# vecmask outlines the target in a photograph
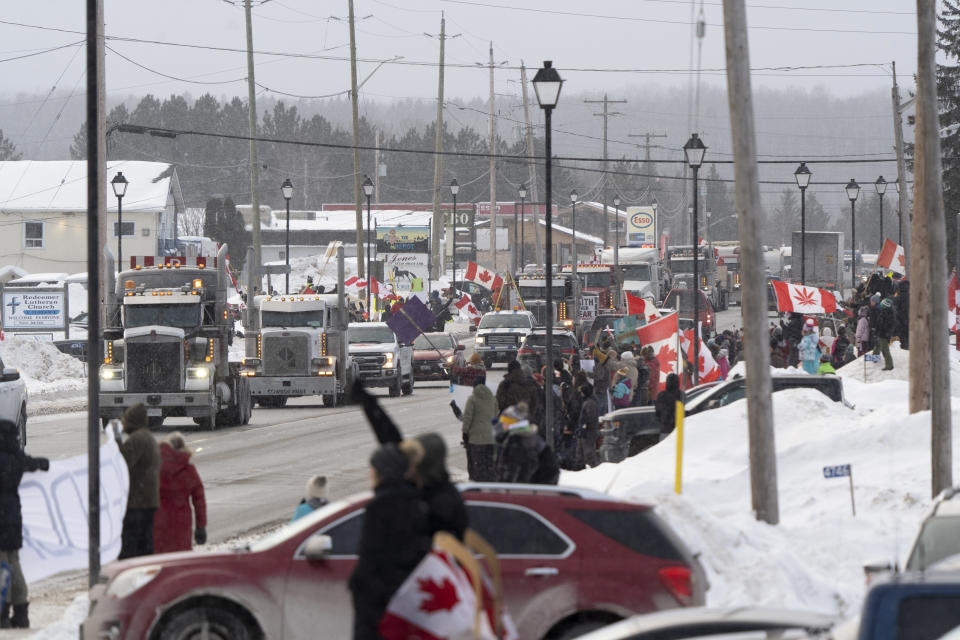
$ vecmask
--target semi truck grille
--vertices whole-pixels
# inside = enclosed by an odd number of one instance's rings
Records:
[[[181,376],[182,367],[181,362],[183,345],[178,341],[175,342],[126,342],[127,382],[128,391],[134,393],[166,393],[182,391]]]
[[[515,346],[517,343],[517,335],[512,335],[490,334],[486,336],[486,343],[489,345],[511,345]]]
[[[353,361],[357,364],[359,371],[379,371],[385,361],[385,357],[381,354],[372,354],[370,355],[353,355]]]
[[[262,339],[262,359],[264,371],[267,375],[309,375],[311,355],[310,350],[309,337],[303,334],[275,335],[266,334]]]

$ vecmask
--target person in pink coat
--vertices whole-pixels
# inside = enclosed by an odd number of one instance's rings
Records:
[[[160,474],[160,505],[154,516],[154,553],[161,553],[192,550],[192,542],[203,545],[206,541],[206,508],[203,484],[196,469],[190,460],[192,453],[180,433],[175,432],[159,446],[162,462]]]

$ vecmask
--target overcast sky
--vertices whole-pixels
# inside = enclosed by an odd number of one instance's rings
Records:
[[[369,100],[436,96],[438,41],[441,11],[446,15],[448,37],[446,87],[447,98],[487,97],[489,76],[474,63],[487,63],[489,43],[493,41],[495,62],[537,69],[544,59],[552,59],[566,81],[564,92],[607,91],[612,95],[627,86],[687,86],[699,56],[689,20],[702,9],[706,24],[701,63],[704,83],[722,84],[724,63],[721,1],[659,0],[356,0],[357,45],[361,80],[378,66],[374,60],[404,57],[377,70],[360,92]],[[839,97],[890,86],[889,63],[896,59],[898,74],[911,86],[916,64],[915,3],[902,0],[755,0],[748,2],[751,64],[754,69],[754,87],[819,87]],[[160,2],[105,0],[108,92],[112,95],[182,93],[246,96],[244,12],[242,0],[167,0]],[[306,96],[337,94],[349,89],[347,0],[254,0],[254,46],[257,51],[255,76],[264,96],[271,91]],[[60,47],[64,48],[3,64],[2,92],[83,91],[83,53],[84,3],[77,0],[6,0],[0,26],[0,60]],[[516,96],[520,72],[510,69],[497,74],[496,92]],[[774,67],[823,67],[803,70],[759,70]]]

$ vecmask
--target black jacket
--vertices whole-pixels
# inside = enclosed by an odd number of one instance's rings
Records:
[[[676,405],[676,401],[685,402],[685,394],[679,387],[679,380],[672,374],[668,378],[666,388],[658,394],[655,403],[655,413],[661,422],[661,429],[662,433],[669,433],[675,428]]]
[[[496,463],[496,481],[503,482],[547,484],[556,484],[559,477],[559,467],[553,452],[535,430],[531,427],[504,431],[497,435],[497,440],[500,445],[499,453]]]
[[[430,537],[438,531],[446,531],[462,540],[468,525],[468,517],[465,503],[458,489],[448,481],[441,484],[423,488],[420,493],[428,508],[427,520]]]
[[[21,505],[18,489],[23,473],[48,469],[49,461],[45,458],[35,458],[26,454],[20,449],[15,430],[0,430],[0,550],[5,551],[19,550],[22,546],[22,520]]]
[[[506,374],[497,389],[496,396],[498,406],[501,411],[522,401],[528,404],[530,417],[538,415],[541,408],[541,398],[542,390],[531,377],[525,374],[522,369],[518,368]]]
[[[348,582],[353,599],[354,613],[354,640],[380,640],[377,627],[392,596],[411,572],[430,549],[431,539],[428,529],[427,508],[415,487],[405,481],[397,483],[383,483],[376,487],[373,498],[366,507],[359,545],[358,560]]]
[[[596,440],[599,435],[600,429],[598,419],[598,410],[595,396],[592,394],[582,400],[579,418],[579,423],[580,431],[578,435],[583,438]]]
[[[885,298],[875,308],[876,311],[875,320],[872,327],[875,331],[877,337],[889,340],[896,330],[897,324],[893,300],[889,298]]]

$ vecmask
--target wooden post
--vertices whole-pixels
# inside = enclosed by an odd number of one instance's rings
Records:
[[[777,525],[779,518],[776,461],[767,325],[766,287],[759,229],[760,213],[763,209],[759,193],[746,14],[744,0],[724,0],[725,43],[732,140],[734,155],[736,205],[740,244],[742,307],[747,385],[747,400],[752,504],[756,518]]]
[[[445,260],[441,257],[440,244],[440,233],[444,227],[440,209],[440,184],[442,168],[443,112],[444,90],[444,56],[445,34],[445,18],[441,12],[439,67],[438,96],[436,118],[433,195],[431,253],[433,257],[430,275],[433,280],[437,280],[440,275],[439,267],[442,263],[445,267]]]
[[[913,218],[913,249],[911,255],[910,353],[910,413],[931,408],[931,441],[932,492],[933,496],[952,485],[951,407],[948,337],[942,322],[946,315],[946,250],[944,210],[942,195],[941,155],[936,87],[936,0],[917,0],[918,24],[918,52],[915,169],[915,206]]]
[[[489,49],[489,152],[490,210],[490,247],[493,271],[497,271],[497,244],[496,239],[497,221],[496,188],[497,184],[496,167],[496,140],[494,74],[494,66],[493,47],[491,41]]]
[[[252,210],[251,224],[252,242],[254,249],[254,265],[259,268],[262,264],[261,257],[261,235],[260,210],[258,194],[259,174],[259,164],[257,146],[255,138],[257,134],[257,122],[256,91],[254,69],[251,0],[245,0],[244,6],[245,10],[247,57],[248,110],[248,127],[250,139],[249,146],[251,196]],[[249,331],[251,327],[245,327]]]
[[[362,278],[368,275],[363,264],[361,247],[363,246],[363,224],[361,194],[361,175],[359,149],[359,127],[356,48],[354,8],[353,0],[348,0],[349,35],[351,70],[351,98],[352,114],[354,170],[354,197],[355,209],[357,270],[358,276]]]
[[[533,127],[530,120],[525,66],[521,60],[521,78],[523,111],[524,109],[526,150],[528,161],[529,184],[528,185],[530,201],[534,204],[533,215],[533,230],[535,242],[535,264],[543,266],[543,252],[538,222],[537,205],[540,201],[538,196],[537,179],[537,168],[535,158]]]

